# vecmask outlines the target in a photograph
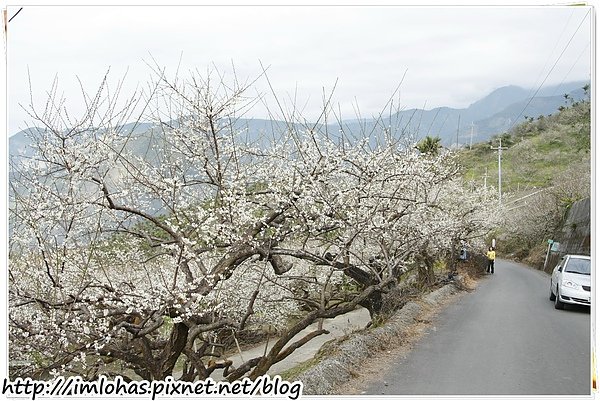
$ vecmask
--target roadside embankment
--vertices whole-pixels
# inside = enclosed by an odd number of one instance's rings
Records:
[[[363,330],[325,344],[315,357],[315,364],[292,379],[304,382],[304,395],[328,395],[335,394],[335,389],[342,385],[357,375],[361,368],[361,364],[370,358],[408,336],[412,326],[419,322],[421,316],[427,311],[442,303],[447,298],[465,288],[463,281],[459,276],[455,281],[423,296],[420,300],[409,302],[384,323],[380,326]]]

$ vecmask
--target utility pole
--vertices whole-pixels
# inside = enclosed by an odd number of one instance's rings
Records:
[[[485,170],[485,174],[483,175],[484,181],[484,191],[487,191],[487,186],[488,170],[486,166]]]
[[[501,138],[500,136],[499,141],[499,145],[496,149],[492,146],[490,146],[490,149],[499,151],[498,152],[498,187],[499,199],[499,203],[501,206],[502,198],[502,191],[501,187],[502,179],[501,158],[503,149],[509,149],[506,147],[502,147]]]
[[[469,150],[473,149],[472,148],[473,133],[474,129],[474,124],[472,121],[471,125],[470,142],[469,146]]]
[[[459,138],[460,122],[461,117],[459,114],[458,121],[456,137],[457,139],[456,147],[458,150],[459,146]]]

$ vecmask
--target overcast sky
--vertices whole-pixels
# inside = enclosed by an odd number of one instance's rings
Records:
[[[528,89],[536,87],[547,77],[546,84],[590,79],[591,22],[594,17],[591,7],[498,7],[313,6],[26,6],[8,25],[8,115],[10,135],[27,126],[28,117],[18,106],[30,104],[28,70],[31,78],[34,103],[41,106],[54,78],[58,77],[59,91],[67,97],[67,106],[74,115],[83,111],[78,76],[88,91],[94,91],[109,66],[111,79],[116,83],[127,72],[125,93],[150,80],[151,72],[146,63],[152,58],[173,74],[182,56],[180,72],[197,68],[202,72],[213,64],[228,75],[234,63],[238,79],[253,78],[261,73],[261,61],[277,94],[284,100],[297,94],[297,103],[307,118],[314,118],[322,103],[323,89],[328,92],[338,80],[334,98],[345,118],[352,120],[356,103],[364,117],[380,111],[401,81],[400,102],[404,108],[465,107],[504,85],[518,85]],[[256,90],[267,92],[266,82],[260,79]],[[250,116],[266,117],[258,107]],[[20,7],[8,7],[9,19]]]

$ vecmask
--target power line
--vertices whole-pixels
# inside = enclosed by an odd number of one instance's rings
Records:
[[[533,96],[530,98],[525,106],[514,120],[508,129],[509,132],[517,122],[520,117],[521,117],[523,113],[530,104],[537,94],[564,54],[567,49],[571,43],[573,39],[586,19],[590,12],[589,8],[587,12],[579,24],[577,28],[565,46],[555,62],[544,79],[536,90]]]
[[[562,41],[563,36],[574,13],[576,9],[574,6],[571,13],[558,37],[558,39],[555,43],[552,49],[544,63],[544,65],[535,81],[535,82],[528,95],[529,96],[537,85],[545,70],[555,51],[558,46]]]
[[[552,94],[552,96],[555,94],[562,85],[569,75],[575,66],[579,61],[585,52],[588,48],[590,44],[590,42],[588,42],[574,62],[567,73],[566,73],[564,77],[556,88]]]

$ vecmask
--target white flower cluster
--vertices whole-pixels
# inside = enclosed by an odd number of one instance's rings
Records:
[[[186,348],[229,331],[269,326],[282,331],[305,310],[325,309],[348,302],[368,285],[386,281],[417,255],[443,253],[459,240],[480,236],[494,223],[490,208],[490,194],[466,191],[450,154],[427,157],[391,144],[369,147],[369,138],[353,141],[289,127],[272,146],[243,140],[243,133],[231,123],[240,100],[238,91],[227,97],[200,90],[188,98],[181,87],[171,95],[183,104],[176,124],[159,132],[141,134],[133,139],[107,127],[64,139],[60,130],[49,130],[35,139],[35,157],[12,166],[10,209],[10,324],[11,358],[30,361],[30,371],[87,371],[88,367],[112,364],[115,359],[134,367],[159,357],[183,324],[191,334]]]

